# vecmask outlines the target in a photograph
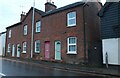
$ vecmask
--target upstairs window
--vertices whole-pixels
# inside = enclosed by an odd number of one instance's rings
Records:
[[[23,53],[26,53],[27,43],[28,42],[23,42]]]
[[[72,26],[76,26],[76,12],[71,12],[67,14],[67,25],[68,27]]]
[[[8,45],[8,54],[10,51],[10,42]]]
[[[67,41],[68,43],[68,53],[66,54],[77,54],[77,47],[76,49],[77,45],[76,46],[77,42],[77,38],[75,37],[69,37]]]
[[[41,30],[41,21],[37,21],[39,22],[36,22],[36,32],[40,32]]]
[[[40,41],[38,40],[36,41],[35,42],[35,53],[40,53]]]
[[[11,30],[9,30],[9,33],[8,37],[11,38],[11,32],[12,34]]]
[[[27,30],[28,26],[26,24],[24,27],[24,35],[27,35]]]

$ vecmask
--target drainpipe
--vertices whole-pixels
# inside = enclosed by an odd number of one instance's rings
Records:
[[[32,19],[32,27],[31,40],[31,59],[33,56],[33,39],[34,37],[33,38],[34,34],[34,20],[35,12],[34,14],[35,10],[35,7],[34,9],[35,5],[35,0],[34,0],[33,4],[33,8]]]
[[[85,2],[85,4],[83,6],[83,24],[84,36],[84,64],[88,63],[86,61],[86,25],[85,16],[84,12],[85,14],[85,10],[84,9],[86,5],[88,6],[87,2]]]

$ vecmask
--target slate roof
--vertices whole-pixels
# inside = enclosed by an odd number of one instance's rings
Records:
[[[42,15],[46,12],[44,12],[40,10],[35,8],[35,12],[40,13],[38,14]]]
[[[38,14],[42,15],[46,12],[44,12],[35,8],[35,12],[40,13]],[[25,17],[22,21],[24,21],[29,14],[32,9],[33,11],[33,7],[31,7],[31,8],[28,12]]]
[[[44,17],[49,15],[57,13],[65,10],[79,6],[84,5],[82,4],[86,4],[83,2],[78,2],[71,4],[57,9],[47,12],[44,12],[35,8],[35,12],[39,13],[40,15]],[[25,17],[22,21],[10,26],[6,27],[6,29],[8,29],[12,27],[18,26],[18,25],[22,24],[22,23],[26,18],[29,14],[30,12],[33,8],[32,6],[31,8],[28,12]]]
[[[75,2],[77,3],[70,4],[68,5],[57,9],[44,13],[43,17],[53,14],[66,10],[74,7],[80,6],[86,3],[82,2]]]
[[[25,17],[22,21],[12,25],[5,28],[7,29],[17,26],[21,24],[22,24],[22,23],[26,18],[29,14],[30,12],[33,8],[32,6],[31,8],[28,12]],[[44,13],[44,12],[35,8],[35,12],[39,13],[41,15],[45,14]]]
[[[6,32],[2,32],[1,31],[0,36],[5,33],[7,32],[5,31]]]
[[[18,23],[12,25],[5,28],[7,29],[17,26],[21,24],[22,24],[22,22],[18,22]]]

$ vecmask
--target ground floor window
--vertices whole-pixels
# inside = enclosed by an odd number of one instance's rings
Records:
[[[26,53],[27,43],[28,42],[23,42],[23,53]]]
[[[68,47],[66,48],[68,49],[67,54],[77,54],[77,44],[76,46],[77,42],[77,38],[75,37],[69,37],[67,40]]]
[[[40,40],[36,40],[35,43],[35,53],[40,53]]]
[[[10,43],[8,43],[8,52],[10,52]]]

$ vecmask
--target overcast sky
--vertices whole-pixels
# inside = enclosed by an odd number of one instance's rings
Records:
[[[33,7],[33,2],[34,0],[0,0],[0,33],[6,31],[6,27],[7,27],[16,23],[20,21],[20,15],[22,12],[23,11],[27,13],[31,7],[32,5]],[[80,1],[82,0],[52,0],[57,7],[58,8],[66,5]],[[44,11],[45,6],[43,5],[45,4],[47,0],[35,0],[35,9],[36,8],[40,10]],[[105,1],[105,0],[101,0],[103,4]]]

